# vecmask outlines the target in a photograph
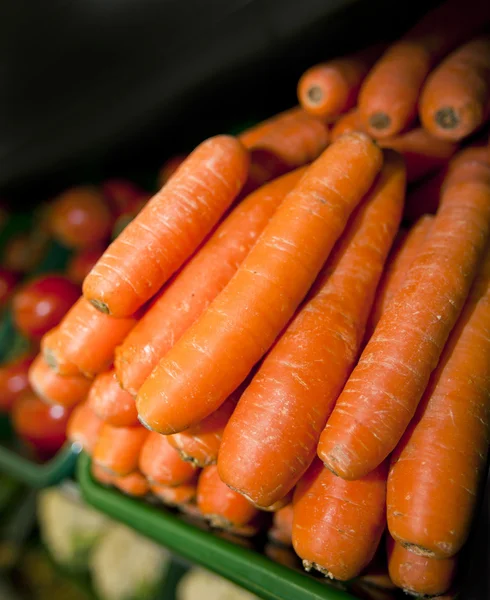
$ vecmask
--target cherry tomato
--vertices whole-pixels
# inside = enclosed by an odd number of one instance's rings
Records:
[[[34,355],[24,355],[0,366],[0,412],[8,412],[18,397],[20,397],[25,391],[30,389],[28,378],[28,371],[30,366],[34,359]]]
[[[97,247],[82,249],[72,257],[67,266],[66,274],[70,280],[81,286],[85,278],[92,269],[104,251],[105,247],[99,244]]]
[[[130,181],[122,179],[112,179],[105,181],[102,185],[102,191],[114,215],[117,217],[126,212],[132,209],[135,203],[144,193],[141,189]]]
[[[0,267],[0,309],[2,309],[7,303],[19,279],[18,274],[12,271]]]
[[[167,160],[161,168],[158,175],[158,182],[161,188],[168,182],[174,173],[175,173],[187,157],[183,155],[177,155]]]
[[[74,188],[63,193],[58,199],[53,202],[50,213],[51,231],[54,237],[61,243],[68,247],[81,248],[88,247],[102,242],[109,236],[112,226],[113,218],[101,192],[96,188],[87,186]]]
[[[50,457],[59,450],[66,438],[66,427],[70,412],[67,408],[57,405],[50,405],[43,403],[33,391],[27,391],[16,400],[12,409],[12,421],[14,430],[20,438],[30,446],[34,448],[38,456],[45,459]]]
[[[15,236],[11,237],[4,247],[2,258],[2,266],[7,269],[25,274],[35,268],[42,258],[47,245],[48,239],[45,235],[35,235],[27,233],[22,233]]]
[[[19,330],[32,339],[38,339],[58,324],[66,313],[80,296],[80,288],[65,277],[58,275],[43,275],[26,284],[14,294],[12,304],[12,312],[14,321]]]

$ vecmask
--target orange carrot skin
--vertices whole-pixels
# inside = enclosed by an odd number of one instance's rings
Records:
[[[364,131],[363,124],[362,126],[358,108],[354,108],[340,116],[334,125],[331,131],[331,141],[333,142],[343,135],[357,131]]]
[[[380,176],[351,221],[343,237],[322,270],[312,293],[263,362],[254,378],[241,397],[237,407],[225,429],[218,461],[220,475],[224,482],[244,495],[260,507],[266,507],[281,499],[292,489],[315,457],[318,440],[336,400],[356,361],[364,333],[365,326],[384,264],[400,223],[406,186],[405,170],[402,158],[389,150],[386,155]]]
[[[367,476],[355,481],[347,481],[335,476],[316,459],[297,486],[293,503],[293,525],[292,536],[294,549],[302,560],[304,567],[308,570],[315,568],[330,577],[344,581],[357,576],[371,561],[379,544],[385,525],[385,503],[387,468],[387,462],[383,463]]]
[[[273,525],[269,532],[269,537],[276,542],[286,546],[292,546],[293,511],[293,505],[291,502],[273,514]]]
[[[388,487],[388,523],[392,536],[403,545],[418,553],[439,558],[451,557],[459,552],[467,538],[478,498],[479,487],[484,476],[490,441],[490,401],[488,393],[488,383],[490,376],[490,250],[475,281],[464,310],[447,344],[437,369],[434,373],[414,419],[393,454]]]
[[[243,200],[222,223],[208,241],[164,290],[162,294],[135,327],[116,351],[115,365],[118,377],[124,389],[136,396],[141,386],[159,361],[189,327],[202,313],[213,299],[228,283],[285,196],[294,186],[305,172],[303,167],[266,185]]]
[[[114,370],[110,370],[98,375],[95,379],[89,392],[88,401],[94,413],[107,423],[117,427],[124,427],[133,426],[138,424],[138,417],[134,400],[132,396],[121,388],[116,378]]]
[[[107,370],[112,363],[115,349],[122,341],[136,323],[135,318],[126,318],[116,319],[97,310],[82,297],[75,304],[65,316],[59,326],[44,336],[41,346],[45,360],[55,371],[62,375],[73,375],[81,373],[88,377],[92,377],[98,373]]]
[[[388,456],[398,443],[413,416],[428,382],[431,373],[437,365],[445,343],[462,309],[486,246],[490,231],[490,167],[481,163],[479,173],[473,172],[470,178],[456,180],[446,188],[439,211],[433,222],[430,234],[412,265],[405,282],[380,320],[376,329],[338,400],[335,408],[320,439],[317,453],[327,466],[340,476],[349,479],[355,479],[367,473]]]
[[[67,426],[67,438],[73,443],[79,444],[87,454],[92,455],[103,425],[103,423],[92,411],[87,402],[76,406],[70,416]]]
[[[141,388],[137,398],[137,407],[140,418],[148,427],[165,434],[177,433],[197,423],[215,411],[246,377],[286,324],[307,292],[345,226],[349,216],[369,188],[381,166],[382,154],[372,141],[361,133],[343,137],[326,149],[320,158],[310,167],[301,180],[279,207],[259,239],[230,282],[203,314],[163,358]]]
[[[166,437],[154,432],[150,432],[142,448],[139,460],[139,466],[140,470],[150,482],[168,486],[176,486],[190,481],[194,478],[196,471],[195,465],[184,461],[179,454],[169,443]]]
[[[197,248],[235,198],[246,180],[249,161],[248,153],[238,141],[230,136],[216,136],[205,141],[192,152],[167,184],[149,201],[138,215],[109,247],[85,280],[83,287],[84,296],[99,309],[116,317],[128,317],[154,295],[169,278]]]
[[[440,596],[449,590],[455,575],[457,561],[457,557],[438,559],[418,555],[410,551],[394,541],[391,537],[388,537],[388,563],[390,576],[393,582],[407,593],[426,596]]]
[[[138,466],[138,460],[141,449],[149,433],[142,426],[128,427],[117,427],[104,423],[100,431],[99,436],[93,452],[93,458],[94,462],[111,473],[118,476],[125,476],[137,470]]]
[[[196,481],[193,480],[176,486],[168,486],[156,483],[150,483],[151,490],[155,496],[168,506],[179,507],[193,503],[196,499],[197,493],[197,488]]]
[[[430,75],[422,92],[419,108],[420,117],[425,129],[441,139],[460,140],[477,130],[490,115],[490,36],[485,36],[471,40],[449,55]]]
[[[38,355],[29,369],[29,381],[32,388],[40,398],[49,403],[56,404],[69,408],[84,400],[91,386],[91,381],[80,374],[65,377],[58,374],[47,364],[42,355]]]
[[[95,463],[93,461],[91,464],[91,474],[93,478],[103,485],[108,486],[113,486],[115,481],[116,477]]]
[[[114,477],[114,484],[119,490],[127,495],[140,498],[146,496],[150,491],[150,487],[148,482],[144,476],[138,471],[134,471],[134,472],[124,476]]]

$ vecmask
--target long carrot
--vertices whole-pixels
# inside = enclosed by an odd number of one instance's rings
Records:
[[[150,483],[151,492],[165,504],[169,506],[182,508],[183,505],[187,505],[195,502],[197,495],[197,477],[196,479],[176,486],[168,486],[156,483]]]
[[[331,141],[333,142],[343,135],[357,131],[365,131],[361,122],[359,111],[356,107],[344,114],[341,115],[334,125],[331,131]]]
[[[381,316],[387,309],[394,296],[403,284],[407,275],[409,269],[421,247],[430,229],[433,219],[431,215],[424,215],[408,232],[400,231],[388,259],[385,269],[378,286],[375,299],[372,308],[366,327],[365,336],[366,341],[370,339]]]
[[[114,370],[110,370],[98,375],[94,380],[88,396],[88,402],[94,412],[103,420],[110,425],[127,427],[128,426],[133,426],[138,424],[138,417],[134,400],[132,396],[121,388],[115,376]]]
[[[404,163],[400,156],[388,150],[379,179],[360,207],[341,240],[323,269],[312,293],[263,362],[251,383],[243,394],[224,432],[218,463],[220,475],[224,482],[261,507],[269,506],[287,494],[302,476],[315,456],[318,439],[337,398],[356,361],[364,333],[365,326],[383,267],[400,222],[406,186]]]
[[[293,529],[292,536],[294,549],[301,559],[306,570],[315,569],[332,578],[342,580],[349,580],[359,574],[373,558],[385,527],[385,504],[387,465],[385,461],[368,475],[355,481],[346,481],[336,476],[327,469],[316,459],[298,485],[295,492],[293,504]]]
[[[452,556],[460,550],[467,538],[478,495],[479,486],[485,473],[486,459],[490,442],[490,399],[489,395],[490,363],[490,250],[487,250],[486,259],[474,284],[464,310],[450,338],[413,421],[401,441],[393,456],[388,489],[388,524],[393,538],[414,552],[439,558]]]
[[[455,575],[457,561],[456,557],[440,559],[417,555],[396,542],[388,535],[388,564],[390,576],[393,582],[407,593],[419,596],[440,596],[449,590]]]
[[[40,398],[49,403],[55,404],[59,404],[66,407],[71,407],[82,401],[87,395],[91,385],[91,381],[82,375],[78,374],[69,376],[62,376],[55,372],[47,363],[41,353],[34,361],[29,370],[29,381],[32,388]]]
[[[64,317],[59,326],[44,336],[41,343],[42,352],[46,361],[52,369],[62,375],[75,375],[81,372],[87,377],[92,377],[96,374],[108,369],[113,360],[115,347],[121,343],[136,322],[135,318],[127,318],[115,319],[96,310],[91,304],[81,297]]]
[[[156,292],[195,250],[230,205],[240,190],[247,176],[249,159],[248,154],[237,140],[229,136],[216,136],[205,141],[194,150],[171,179],[146,205],[138,215],[109,247],[85,280],[83,287],[84,296],[101,311],[117,317],[126,317],[132,314]]]
[[[139,467],[141,471],[151,483],[156,483],[169,486],[176,486],[190,481],[195,477],[196,469],[195,465],[184,461],[179,454],[169,443],[166,437],[154,432],[150,432],[141,450],[139,461]]]
[[[93,458],[94,462],[111,473],[120,476],[128,475],[138,469],[138,460],[141,449],[149,433],[142,426],[128,427],[117,427],[104,423],[100,431],[99,437],[95,446],[93,453]]]
[[[293,506],[291,502],[274,513],[272,526],[268,533],[269,538],[275,542],[287,546],[292,546],[293,509]]]
[[[79,444],[87,454],[92,455],[100,434],[103,423],[92,411],[87,402],[85,402],[75,407],[69,418],[67,426],[67,438],[73,443]]]
[[[347,56],[316,65],[307,70],[300,79],[298,85],[298,99],[301,105],[308,113],[321,118],[333,118],[350,109],[355,105],[360,87],[373,64],[379,57],[383,49],[382,45],[376,45]]]
[[[392,45],[377,62],[364,82],[359,95],[359,105],[362,121],[368,132],[376,137],[386,137],[396,135],[410,124],[416,116],[418,98],[426,77],[434,66],[452,49],[483,27],[490,18],[490,9],[487,0],[469,0],[463,6],[460,0],[448,0],[429,12],[397,42]]]
[[[118,378],[125,389],[135,396],[144,382],[158,362],[207,307],[214,298],[228,283],[287,193],[292,189],[304,173],[305,169],[299,169],[264,186],[243,200],[222,223],[211,237],[168,286],[116,351],[115,365]]]
[[[382,317],[344,389],[320,439],[318,453],[327,466],[340,476],[350,479],[358,478],[369,472],[395,448],[411,419],[466,299],[490,234],[490,166],[480,164],[479,172],[472,172],[469,179],[457,179],[445,189],[440,209],[432,224],[431,231],[410,269],[405,282]]]
[[[460,140],[477,130],[490,115],[490,35],[471,40],[449,55],[430,75],[422,91],[419,108],[420,118],[424,127],[434,135],[443,139]]]
[[[138,471],[134,471],[134,472],[124,476],[119,476],[113,475],[96,463],[92,462],[91,467],[92,476],[103,485],[114,486],[127,495],[137,497],[145,497],[151,489],[145,477]]]
[[[141,388],[137,400],[138,415],[146,425],[163,433],[177,433],[197,423],[217,409],[229,395],[246,377],[254,365],[272,344],[307,292],[345,226],[349,216],[369,188],[381,166],[382,154],[375,144],[364,134],[351,134],[340,139],[325,150],[279,207],[257,242],[228,285],[162,360]]]

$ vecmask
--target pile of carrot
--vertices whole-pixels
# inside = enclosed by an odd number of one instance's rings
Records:
[[[58,325],[42,339],[42,354],[32,368],[39,390],[55,378],[77,396],[67,435],[92,456],[93,477],[128,494],[156,499],[235,534],[250,536],[272,523],[270,539],[293,547],[305,567],[344,582],[358,577],[367,585],[397,586],[415,595],[443,595],[453,586],[460,554],[468,538],[486,468],[490,439],[490,153],[485,127],[490,117],[490,38],[482,32],[490,20],[490,4],[477,0],[449,0],[431,11],[399,40],[311,67],[298,85],[299,105],[234,137],[220,134],[203,142],[187,157],[178,157],[161,170],[162,187],[109,246],[83,282],[83,295]],[[372,569],[384,544],[387,558],[381,576]]]

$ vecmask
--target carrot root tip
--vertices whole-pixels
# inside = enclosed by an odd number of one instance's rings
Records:
[[[51,349],[46,349],[43,354],[44,354],[44,358],[46,362],[50,368],[57,372],[58,370],[58,364],[54,354]]]
[[[140,424],[148,430],[150,431],[154,431],[147,423],[143,418],[142,416],[138,414],[138,420]]]
[[[99,311],[105,314],[110,314],[110,311],[108,305],[104,302],[100,300],[96,299],[90,299],[90,303]]]
[[[211,464],[216,464],[216,460],[212,461],[200,461],[194,457],[188,454],[182,450],[181,449],[177,449],[178,452],[181,458],[184,462],[188,462],[192,464],[196,467],[200,467],[203,468],[206,466],[213,465]]]
[[[233,525],[230,521],[221,515],[215,514],[208,515],[204,515],[206,519],[212,527],[219,529],[232,529]]]
[[[459,124],[460,120],[455,110],[451,107],[445,107],[440,109],[436,112],[434,117],[435,121],[439,127],[446,130],[450,130],[456,128]]]
[[[377,130],[382,130],[388,128],[391,124],[391,119],[386,113],[382,112],[377,112],[370,116],[369,121],[370,126]]]
[[[321,88],[317,85],[313,85],[308,89],[307,94],[306,93],[308,99],[311,104],[316,105],[320,103],[323,99],[323,92]]]
[[[334,579],[333,575],[325,568],[318,564],[307,560],[303,560],[303,568],[308,572],[312,571],[310,570],[315,570],[319,572],[329,579]]]
[[[401,542],[402,546],[409,551],[417,555],[426,557],[435,558],[435,553],[428,549],[412,543],[406,542]]]

